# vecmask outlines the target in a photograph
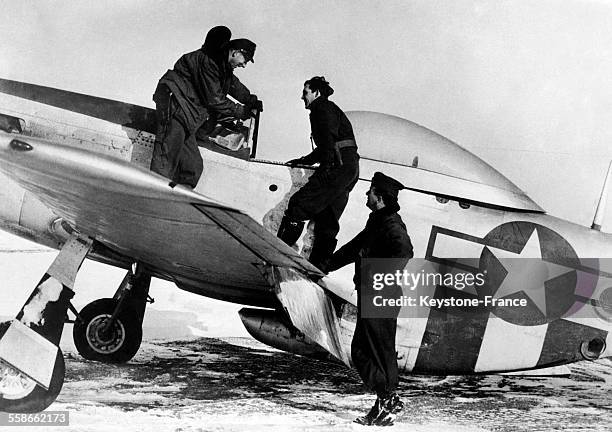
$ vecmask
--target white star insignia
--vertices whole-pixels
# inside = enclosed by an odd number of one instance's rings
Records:
[[[494,298],[501,298],[522,291],[529,297],[542,313],[546,316],[546,297],[545,282],[572,271],[574,269],[542,260],[539,237],[535,228],[530,237],[519,254],[496,248],[490,246],[486,246],[499,261],[508,272],[502,283],[495,294]]]

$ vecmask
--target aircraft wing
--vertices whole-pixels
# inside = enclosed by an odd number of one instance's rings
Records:
[[[340,320],[333,304],[331,296],[319,285],[291,268],[286,268],[270,266],[266,266],[263,270],[274,284],[276,293],[291,323],[312,341],[319,345],[337,359],[350,367],[350,341],[346,340],[341,329]]]
[[[147,265],[157,274],[189,287],[190,291],[210,295],[191,287],[205,286],[215,287],[211,297],[252,305],[269,306],[274,297],[273,288],[262,274],[259,266],[266,264],[277,267],[292,268],[303,274],[320,274],[315,267],[246,214],[236,209],[180,186],[170,187],[167,179],[122,160],[39,139],[9,134],[0,134],[0,171],[35,196],[78,231],[91,237],[119,254]]]

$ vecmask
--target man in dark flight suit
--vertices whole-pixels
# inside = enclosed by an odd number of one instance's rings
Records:
[[[263,109],[262,103],[233,75],[233,70],[238,67],[245,67],[248,62],[253,60],[256,44],[247,39],[238,39],[230,40],[231,32],[227,27],[217,26],[210,30],[202,47],[198,50],[183,55],[175,64],[173,70],[168,70],[160,80],[153,98],[156,103],[157,130],[151,166],[151,170],[171,179],[175,183],[195,187],[202,173],[203,165],[196,139],[196,133],[202,126],[212,130],[219,118],[249,119],[252,109]],[[228,94],[243,104],[237,104],[228,99]]]
[[[400,208],[397,200],[398,192],[405,187],[396,180],[377,171],[372,178],[371,186],[367,194],[367,207],[372,210],[364,230],[335,253],[324,271],[334,271],[350,263],[355,262],[355,286],[358,291],[358,314],[355,332],[351,346],[351,355],[353,363],[367,388],[376,392],[377,400],[368,414],[355,420],[359,424],[391,425],[395,419],[396,414],[403,409],[403,403],[395,392],[398,382],[398,369],[395,342],[398,308],[393,311],[394,318],[363,318],[361,311],[361,260],[368,258],[398,258],[404,267],[409,259],[413,257],[413,248],[404,223],[398,213]]]
[[[320,268],[324,267],[335,249],[337,243],[336,236],[339,230],[339,219],[347,205],[349,194],[358,180],[359,170],[359,157],[351,123],[341,109],[334,103],[327,99],[334,91],[323,77],[314,77],[304,83],[302,98],[306,108],[310,110],[311,135],[316,147],[309,155],[287,162],[292,166],[302,164],[307,165],[320,164],[306,184],[291,197],[277,236],[291,247],[301,235],[306,219],[315,221],[314,239],[309,260],[312,264]]]

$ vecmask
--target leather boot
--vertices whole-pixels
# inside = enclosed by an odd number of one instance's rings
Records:
[[[372,425],[375,420],[376,420],[383,410],[382,401],[380,398],[377,398],[374,404],[368,413],[364,416],[359,417],[354,420],[354,422],[363,425]]]
[[[389,426],[393,425],[397,417],[398,413],[402,411],[404,407],[404,404],[396,393],[391,393],[387,398],[381,398],[381,402],[382,408],[376,418],[372,422],[373,425],[382,426]]]
[[[293,246],[297,241],[301,235],[305,224],[303,221],[297,221],[293,220],[286,216],[284,216],[281,222],[277,235],[277,237],[284,241],[284,242],[290,246]]]
[[[310,255],[308,259],[310,263],[324,272],[325,272],[329,264],[330,259],[334,251],[338,241],[334,238],[318,238],[315,234],[315,237]]]

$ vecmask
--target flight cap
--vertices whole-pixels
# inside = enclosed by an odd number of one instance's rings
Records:
[[[229,49],[234,49],[242,51],[244,53],[246,61],[254,62],[253,58],[255,53],[256,44],[248,39],[241,38],[239,39],[234,39],[229,41],[228,46]]]
[[[375,172],[372,178],[371,183],[378,193],[384,193],[393,197],[397,199],[399,191],[405,188],[400,182],[380,172]]]

